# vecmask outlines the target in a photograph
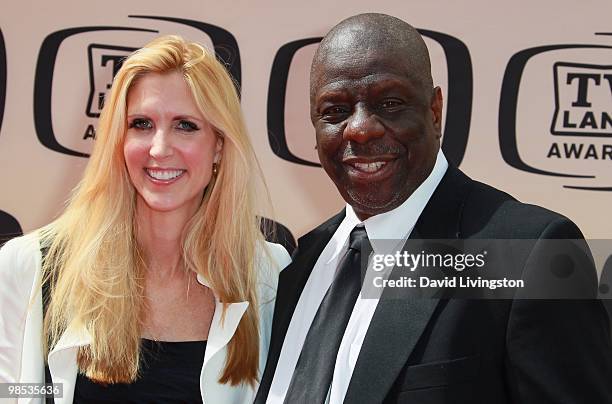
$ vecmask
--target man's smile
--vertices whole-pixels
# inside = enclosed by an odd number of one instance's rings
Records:
[[[358,170],[365,172],[372,173],[377,171],[381,168],[387,163],[383,161],[377,161],[379,162],[363,163],[352,163],[351,165]]]
[[[346,173],[351,180],[356,182],[369,183],[377,182],[385,179],[393,174],[397,157],[385,156],[379,156],[366,158],[360,157],[353,157],[343,159],[342,163]]]

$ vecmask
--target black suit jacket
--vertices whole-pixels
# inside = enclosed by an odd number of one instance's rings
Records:
[[[381,299],[370,324],[345,397],[345,403],[406,403],[415,404],[438,403],[612,403],[612,351],[606,315],[600,302],[595,300],[486,300],[406,298],[397,300]],[[552,238],[583,239],[579,229],[565,217],[539,207],[520,203],[505,193],[470,179],[457,169],[450,167],[415,225],[411,238],[436,239],[543,239]],[[317,259],[344,217],[342,212],[299,239],[294,261],[280,275],[268,360],[255,403],[265,402],[278,361],[284,338],[299,297]],[[572,281],[595,288],[597,281],[594,271],[578,271]],[[528,271],[529,262],[538,254],[536,242],[534,247],[516,260],[523,263],[521,271]]]

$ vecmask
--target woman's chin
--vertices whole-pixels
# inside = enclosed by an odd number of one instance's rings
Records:
[[[137,210],[142,213],[147,212],[165,214],[184,211],[192,214],[198,209],[198,204],[196,200],[177,200],[173,198],[154,198],[148,197],[146,198],[138,197],[140,203],[137,203]]]

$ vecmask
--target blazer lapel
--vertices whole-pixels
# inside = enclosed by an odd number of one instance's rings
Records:
[[[319,256],[344,218],[346,212],[342,210],[341,212],[298,240],[298,246],[292,262],[280,274],[274,313],[270,346],[266,365],[256,399],[257,403],[265,401],[269,391],[289,324],[302,291]]]
[[[383,402],[409,357],[438,306],[439,299],[431,298],[423,298],[413,295],[398,299],[386,298],[393,290],[386,289],[380,299],[360,351],[345,398],[345,403],[374,403]],[[450,166],[422,213],[411,234],[409,239],[454,239],[460,237],[460,222],[463,203],[468,192],[471,180],[454,167]]]
[[[224,314],[224,304],[220,302],[215,295],[216,305],[208,336],[203,367],[205,369],[212,357],[228,345],[249,305],[248,301],[233,303],[227,303]],[[213,372],[214,375],[220,372]]]
[[[55,398],[55,404],[72,403],[78,370],[77,361],[77,352],[79,347],[91,344],[91,336],[84,327],[73,324],[71,324],[62,335],[54,348],[49,352],[48,359],[48,363],[53,382],[63,384],[63,394],[62,398]]]

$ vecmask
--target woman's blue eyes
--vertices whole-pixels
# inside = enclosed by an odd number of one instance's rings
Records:
[[[153,128],[153,124],[151,120],[143,118],[134,118],[128,126],[130,130],[133,128],[143,130],[148,130]],[[173,126],[177,129],[186,132],[193,132],[199,130],[198,125],[191,121],[187,120],[180,120]]]
[[[195,131],[199,129],[197,125],[194,123],[190,121],[186,120],[182,120],[178,122],[177,127],[182,130],[190,132]]]
[[[152,128],[152,124],[150,120],[146,119],[138,118],[136,118],[129,124],[129,128],[144,129],[150,129]]]

